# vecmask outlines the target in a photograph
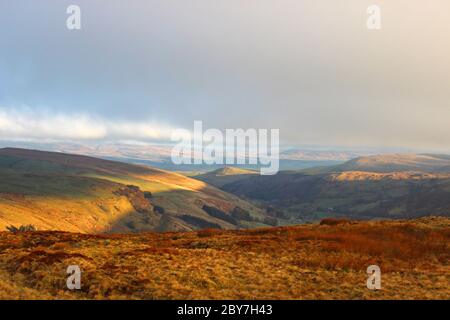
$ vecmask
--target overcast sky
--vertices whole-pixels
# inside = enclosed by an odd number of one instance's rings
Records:
[[[192,128],[194,120],[204,120],[204,128],[280,128],[281,143],[326,146],[402,147],[450,152],[450,0],[421,1],[417,0],[372,1],[360,0],[176,0],[94,0],[48,1],[1,0],[0,5],[0,138],[26,138],[74,140],[130,139],[156,141],[168,139],[173,128]],[[82,13],[82,30],[72,32],[66,28],[66,9],[69,4],[80,5]],[[371,4],[379,4],[382,12],[381,31],[368,30],[366,9]]]

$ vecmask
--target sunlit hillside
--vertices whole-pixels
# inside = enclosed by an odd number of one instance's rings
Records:
[[[194,178],[220,188],[221,187],[227,184],[245,179],[251,176],[257,175],[260,173],[257,171],[249,170],[236,167],[225,167],[205,173],[193,176]]]
[[[190,230],[204,227],[233,228],[263,225],[263,214],[260,209],[234,196],[200,181],[182,175],[144,166],[134,165],[83,156],[18,149],[0,149],[0,231],[11,225],[33,224],[40,230],[57,230],[88,233],[109,232],[134,232],[147,230]],[[248,221],[236,219],[226,219],[237,206],[252,216]],[[202,208],[206,206],[218,209],[224,217],[213,216]]]
[[[331,170],[336,171],[352,171],[385,172],[411,171],[420,172],[441,172],[450,173],[450,155],[432,154],[386,154],[384,155],[379,155],[360,157],[351,160],[337,166],[331,167]]]

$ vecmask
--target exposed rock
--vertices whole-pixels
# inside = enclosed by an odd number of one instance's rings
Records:
[[[130,202],[135,210],[140,213],[149,213],[153,211],[153,206],[145,196],[143,192],[141,191],[139,187],[131,185],[127,185],[127,186],[116,191],[115,192],[116,195],[121,195],[126,197]]]

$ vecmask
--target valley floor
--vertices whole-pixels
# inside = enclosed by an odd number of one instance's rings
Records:
[[[195,232],[150,233],[127,235],[91,235],[50,231],[14,233],[0,232],[0,299],[450,299],[450,218],[431,217],[408,221],[353,222],[340,225],[310,225],[257,229],[241,231],[203,230]],[[382,290],[372,291],[366,288],[366,268],[373,263],[381,267]],[[71,291],[66,288],[67,270],[68,265],[78,265],[81,269],[81,290]]]

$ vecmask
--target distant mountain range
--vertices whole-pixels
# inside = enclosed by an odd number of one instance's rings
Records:
[[[222,168],[224,165],[174,165],[170,158],[173,145],[167,144],[151,144],[128,142],[107,142],[94,144],[86,143],[50,142],[40,142],[0,141],[0,147],[13,147],[84,155],[125,162],[149,165],[155,167],[166,170],[175,171],[199,171],[204,172]],[[356,151],[312,150],[296,148],[291,148],[280,151],[280,170],[295,170],[321,166],[327,166],[336,165],[359,156],[371,154],[370,151]],[[258,166],[250,165],[242,165],[239,167],[247,169],[258,169]]]

